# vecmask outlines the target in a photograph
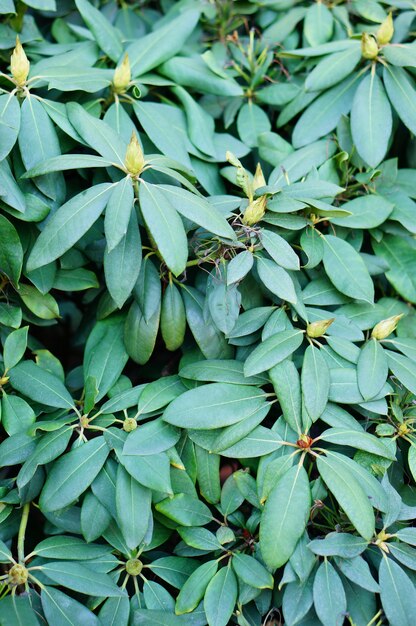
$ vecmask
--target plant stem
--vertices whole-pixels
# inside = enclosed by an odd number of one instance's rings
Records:
[[[18,534],[18,546],[17,544],[18,552],[18,562],[24,564],[24,548],[25,534],[28,521],[30,507],[30,503],[26,503],[24,506]]]

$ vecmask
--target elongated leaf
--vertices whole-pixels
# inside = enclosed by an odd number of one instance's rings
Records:
[[[46,370],[38,366],[32,361],[23,361],[14,367],[10,372],[10,381],[14,388],[31,399],[46,405],[59,408],[71,408],[75,405],[71,396],[63,384],[61,380]]]
[[[292,361],[286,359],[269,370],[269,376],[272,383],[281,407],[285,421],[296,433],[301,434],[302,430],[301,409],[301,395],[300,378],[296,367]]]
[[[389,367],[393,373],[399,380],[402,383],[413,393],[416,393],[416,364],[407,357],[391,351],[387,351],[388,363]]]
[[[240,421],[265,404],[265,395],[261,390],[248,386],[223,383],[213,383],[208,385],[204,385],[186,392],[176,399],[168,406],[163,415],[163,420],[169,423],[183,428],[204,429],[213,429],[230,425]]]
[[[237,580],[231,567],[227,566],[219,570],[211,580],[208,585],[205,593],[204,602],[204,608],[207,619],[211,626],[227,626],[234,609],[237,598],[238,589]]]
[[[338,626],[343,623],[345,614],[347,607],[347,602],[344,589],[340,578],[332,564],[325,560],[320,566],[315,576],[313,588],[314,604],[316,612],[319,618],[324,626]]]
[[[101,469],[109,453],[109,449],[104,439],[99,437],[84,444],[61,457],[52,467],[42,491],[39,502],[42,510],[46,512],[61,509],[75,501],[88,487],[93,481]]]
[[[363,260],[350,244],[343,240],[332,235],[326,235],[324,238],[324,252],[323,261],[326,272],[331,281],[339,290],[352,298],[372,303],[374,299],[374,288],[373,283]]]
[[[303,333],[297,329],[287,330],[274,334],[264,341],[256,348],[253,351],[246,360],[244,367],[244,372],[245,376],[251,376],[272,368],[292,354],[301,344],[303,340]]]
[[[23,260],[23,250],[18,233],[12,223],[2,215],[0,215],[0,271],[7,276],[10,281],[17,287],[21,272]]]
[[[366,495],[359,484],[355,479],[343,466],[334,455],[329,456],[320,456],[317,460],[318,469],[324,481],[339,503],[357,530],[366,540],[370,540],[374,533],[375,523],[372,507]]]
[[[387,65],[383,70],[383,78],[387,93],[390,100],[397,113],[402,121],[412,133],[416,133],[416,93],[413,79],[403,68]]]
[[[185,268],[188,254],[188,244],[184,228],[181,220],[176,211],[171,205],[167,203],[166,198],[162,193],[157,186],[142,182],[140,186],[140,190],[139,194],[141,211],[148,227],[166,263],[173,273],[177,276],[183,272]]]
[[[259,276],[264,285],[273,293],[283,300],[286,300],[294,304],[297,302],[297,297],[292,279],[288,273],[281,267],[274,262],[266,258],[260,257],[257,261],[257,267]]]
[[[127,232],[130,220],[134,202],[134,192],[130,177],[125,177],[115,186],[110,195],[106,209],[104,225],[107,245],[109,251],[113,250],[120,242]]]
[[[83,594],[94,596],[117,597],[122,596],[126,593],[114,583],[111,577],[106,574],[94,571],[93,576],[91,570],[81,564],[64,561],[56,561],[41,567],[49,578],[63,586]]]
[[[416,591],[412,582],[400,566],[390,558],[383,556],[380,563],[379,572],[380,595],[383,608],[389,621],[392,626],[412,626],[413,621],[414,607],[416,604]]]
[[[138,547],[145,535],[149,524],[151,513],[151,491],[138,483],[135,479],[130,476],[122,466],[119,466],[117,472],[116,495],[116,503],[117,519],[122,533],[127,545],[130,549],[134,549]]]
[[[49,623],[53,623],[57,626],[77,626],[80,622],[86,626],[100,626],[100,623],[96,615],[88,608],[69,596],[54,588],[45,586],[42,590],[41,595],[42,608]]]
[[[87,0],[75,0],[76,5],[83,19],[95,38],[101,48],[114,62],[118,62],[123,52],[123,48],[120,34],[105,17],[102,12],[97,9]]]
[[[274,581],[272,576],[261,563],[251,556],[240,553],[235,553],[232,560],[232,565],[236,574],[243,582],[256,588],[262,589],[273,588]]]
[[[89,229],[99,217],[106,205],[113,185],[109,183],[101,183],[77,195],[61,206],[48,223],[36,241],[27,263],[27,270],[33,270],[47,264],[59,257],[72,247]]]
[[[351,112],[351,126],[352,138],[360,156],[372,167],[376,167],[386,154],[392,129],[392,112],[381,79],[377,74],[374,65],[371,73],[364,78],[357,89],[354,99]]]
[[[260,545],[263,558],[266,564],[273,569],[280,567],[289,559],[293,552],[297,542],[303,533],[309,515],[310,501],[310,495],[309,480],[306,472],[302,465],[296,465],[288,470],[280,479],[274,488],[270,493],[265,505],[260,524]]]
[[[177,598],[175,608],[175,613],[178,615],[189,613],[195,609],[204,595],[207,587],[209,583],[216,574],[218,567],[218,561],[208,561],[196,569],[189,577],[183,585]]]
[[[324,431],[319,437],[325,441],[326,441],[340,445],[346,445],[375,454],[379,455],[392,460],[395,460],[395,454],[391,452],[385,443],[374,436],[368,433],[341,427],[335,427]]]
[[[301,377],[302,391],[304,401],[307,412],[311,419],[315,421],[319,418],[325,409],[328,401],[330,385],[330,378],[329,369],[326,362],[319,349],[311,345],[305,351]]]
[[[384,385],[386,381],[388,373],[388,366],[387,357],[384,350],[377,340],[372,339],[361,349],[359,358],[357,364],[357,371],[358,385],[363,398],[366,400],[376,397]]]

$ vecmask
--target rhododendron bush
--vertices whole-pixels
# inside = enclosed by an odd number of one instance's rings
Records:
[[[0,0],[0,626],[228,626],[413,626],[416,614],[416,180],[416,10],[411,1],[214,0],[146,1],[108,0]]]

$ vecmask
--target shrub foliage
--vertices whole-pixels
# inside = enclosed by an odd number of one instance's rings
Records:
[[[0,7],[0,333],[2,349],[0,360],[0,626],[146,626],[375,625],[412,626],[416,613],[416,427],[416,169],[415,8],[411,1],[320,2],[289,0],[128,2],[124,0],[1,0]]]

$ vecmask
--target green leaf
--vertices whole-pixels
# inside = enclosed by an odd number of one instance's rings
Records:
[[[21,109],[21,123],[19,135],[19,146],[24,166],[28,170],[35,166],[37,163],[42,162],[49,158],[60,155],[61,152],[57,135],[55,129],[51,120],[45,111],[39,100],[31,95],[24,99]],[[42,192],[49,197],[55,200],[62,194],[60,188],[62,185],[61,178],[63,174],[57,173],[52,173],[45,176],[40,179],[36,179],[36,184]]]
[[[352,228],[361,228],[365,229],[374,228],[384,223],[393,211],[394,205],[382,196],[374,194],[370,195],[362,196],[354,199],[342,205],[341,207],[352,214],[343,217],[331,219],[331,223]]]
[[[370,74],[365,77],[360,84],[355,94],[351,112],[351,126],[352,138],[360,156],[372,167],[376,167],[384,157],[387,151],[392,130],[392,117],[391,108],[381,80],[377,74],[375,66],[373,66]]]
[[[5,369],[8,370],[14,367],[23,357],[27,346],[28,326],[26,326],[10,333],[7,337],[4,343],[3,354],[3,360]]]
[[[218,571],[208,584],[205,594],[204,601],[204,609],[208,623],[212,626],[227,626],[232,615],[237,598],[238,592],[237,580],[233,571],[229,565]]]
[[[194,497],[188,495],[184,493],[180,493],[170,498],[158,502],[155,506],[156,510],[163,514],[171,520],[183,526],[202,526],[209,523],[212,519],[212,515],[208,507],[201,501]]]
[[[339,503],[354,526],[363,538],[369,541],[373,536],[375,528],[375,523],[373,510],[371,504],[368,499],[361,486],[357,481],[338,460],[338,455],[331,454],[331,456],[320,456],[317,460],[317,467],[322,478]]]
[[[74,169],[88,168],[107,167],[112,165],[111,161],[99,156],[80,154],[71,154],[67,155],[61,155],[45,160],[28,170],[21,178],[32,178],[50,173]]]
[[[182,394],[187,389],[176,374],[171,376],[165,376],[146,385],[138,400],[138,408],[139,414],[150,413],[154,411],[158,411],[167,405],[173,400]]]
[[[93,35],[98,44],[105,53],[117,64],[123,52],[121,37],[117,29],[113,27],[102,12],[97,9],[87,0],[75,0],[75,3],[84,21]]]
[[[239,136],[244,143],[251,148],[258,146],[258,139],[259,135],[265,132],[269,132],[271,129],[270,121],[267,115],[258,105],[254,104],[250,101],[242,106],[237,117],[237,127]]]
[[[292,137],[292,142],[295,148],[301,147],[311,143],[330,132],[336,127],[342,115],[347,114],[350,110],[360,73],[353,74],[349,79],[333,87],[317,98],[306,110],[300,117],[295,126]]]
[[[385,443],[374,436],[368,433],[341,427],[333,427],[323,432],[320,436],[322,440],[339,445],[344,445],[349,446],[375,454],[382,456],[391,460],[396,460],[395,454],[391,452]]]
[[[246,276],[251,269],[254,261],[253,254],[246,250],[236,255],[227,266],[227,285],[239,282]]]
[[[234,231],[214,205],[208,202],[205,198],[193,194],[189,191],[177,186],[165,185],[158,185],[159,193],[166,198],[168,203],[174,207],[181,215],[214,234],[230,239],[235,240],[235,235]]]
[[[265,228],[261,231],[260,235],[261,243],[276,263],[282,267],[291,270],[300,270],[300,265],[299,259],[298,257],[292,248],[283,237],[272,231]]]
[[[148,228],[157,245],[160,252],[169,268],[177,276],[181,274],[185,269],[188,255],[188,244],[185,231],[181,220],[173,206],[166,202],[166,198],[156,185],[149,184],[142,181],[140,185],[139,197],[142,214]]]
[[[380,343],[375,339],[371,339],[361,348],[359,358],[357,364],[357,375],[359,388],[362,395],[365,400],[369,400],[377,396],[383,387],[387,379],[388,373],[388,365],[386,353]]]
[[[104,121],[90,114],[79,104],[71,101],[67,106],[68,115],[70,122],[85,142],[100,154],[101,156],[120,167],[124,167],[124,160],[127,147],[114,129]]]
[[[322,91],[327,89],[338,83],[349,76],[353,71],[361,58],[361,48],[357,41],[356,45],[341,51],[324,57],[307,76],[305,83],[305,87],[307,91]]]
[[[120,242],[127,233],[134,203],[134,192],[130,177],[126,177],[117,183],[110,195],[106,208],[104,226],[108,250],[111,252]]]
[[[305,351],[302,367],[301,380],[303,398],[307,412],[312,421],[316,421],[324,411],[328,401],[330,385],[330,378],[329,369],[325,360],[320,350],[312,345],[309,345]]]
[[[17,139],[20,127],[20,109],[18,97],[5,94],[0,96],[0,161],[2,161],[9,153],[15,144]]]
[[[412,133],[416,133],[416,92],[413,79],[403,68],[388,65],[383,68],[383,75],[384,83],[389,99],[401,120],[404,124]]]
[[[59,584],[72,590],[87,595],[95,596],[114,597],[124,596],[125,592],[117,586],[109,575],[94,571],[78,563],[74,563],[66,561],[58,561],[42,565],[42,571],[44,571],[48,578]]]
[[[119,460],[131,476],[142,485],[150,489],[165,493],[172,494],[172,489],[170,475],[170,465],[168,457],[165,453],[148,455],[144,456],[118,454]]]
[[[33,312],[38,317],[42,319],[49,320],[59,317],[59,309],[58,304],[55,299],[51,294],[43,294],[34,287],[29,285],[25,285],[21,284],[19,290],[19,294],[22,300],[29,310]]]
[[[374,288],[372,280],[362,259],[352,246],[344,240],[332,235],[325,235],[323,239],[324,243],[324,252],[323,261],[326,273],[331,281],[338,290],[355,299],[362,300],[366,302],[373,303],[374,299]]]
[[[263,284],[274,294],[283,300],[296,304],[297,300],[297,297],[292,279],[286,270],[285,270],[273,261],[263,257],[257,257],[257,268],[259,276]]]
[[[215,575],[218,569],[218,561],[209,561],[199,566],[189,577],[180,589],[180,592],[176,600],[175,612],[178,616],[192,611],[196,608],[203,597],[209,583]]]
[[[98,218],[106,206],[113,185],[109,183],[101,183],[75,196],[61,206],[49,221],[35,243],[27,263],[27,269],[30,271],[47,264],[61,256],[75,244],[91,227]]]
[[[48,537],[36,545],[33,553],[40,557],[47,559],[70,560],[88,560],[98,558],[111,552],[111,547],[103,545],[86,543],[81,539],[77,537],[72,537],[63,535],[59,536]]]
[[[104,439],[100,437],[91,440],[61,457],[53,466],[49,473],[42,491],[39,502],[41,510],[46,512],[59,510],[74,502],[91,484],[102,468],[109,453],[109,449]]]
[[[130,296],[139,275],[142,260],[140,252],[141,248],[141,239],[136,214],[132,211],[126,233],[115,247],[110,252],[108,248],[104,254],[104,268],[106,284],[112,298],[120,309]]]
[[[241,421],[264,405],[266,397],[262,390],[243,385],[236,385],[225,383],[213,383],[195,388],[185,392],[171,403],[164,412],[163,417],[164,421],[183,428],[204,429],[213,429],[230,425]]]
[[[386,351],[389,368],[404,386],[413,393],[416,393],[416,363],[406,357],[391,351]]]
[[[363,553],[368,546],[368,542],[357,536],[345,533],[337,532],[333,532],[326,535],[325,539],[315,539],[308,544],[308,548],[315,554],[326,557],[329,556],[338,556],[344,559],[351,559],[356,557]]]
[[[297,328],[276,333],[269,337],[253,350],[245,362],[244,369],[245,376],[251,376],[270,369],[291,355],[301,344],[303,340],[303,332]]]
[[[301,411],[301,395],[300,378],[296,367],[292,361],[286,359],[269,370],[269,376],[272,383],[286,422],[296,433],[301,434],[302,430]]]
[[[15,389],[36,402],[53,407],[69,409],[74,407],[74,401],[60,379],[38,366],[32,361],[23,361],[14,367],[10,372],[10,381],[14,389]]]
[[[235,572],[240,579],[246,584],[259,589],[272,589],[274,585],[274,581],[273,577],[259,561],[253,557],[246,554],[239,553],[235,553],[232,559],[232,565]]]
[[[16,286],[18,283],[22,269],[23,259],[23,250],[18,233],[12,223],[2,215],[0,215],[0,272],[6,275],[11,282]]]
[[[304,23],[304,35],[310,46],[314,47],[325,43],[331,39],[334,26],[334,22],[333,15],[326,5],[321,3],[317,3],[310,6],[306,12]]]
[[[116,507],[118,524],[128,547],[133,550],[138,547],[145,536],[146,532],[151,521],[151,491],[147,488],[140,485],[120,464],[117,471],[116,494]]]
[[[380,596],[382,605],[387,618],[390,624],[394,626],[412,626],[413,615],[416,604],[416,591],[414,585],[410,579],[400,566],[393,560],[383,555],[380,563],[379,572]]]
[[[279,480],[268,496],[261,518],[260,527],[260,546],[263,558],[267,566],[274,569],[280,567],[286,563],[292,554],[300,537],[303,533],[309,516],[311,499],[308,475],[302,465],[296,465],[288,470]]]
[[[4,428],[9,435],[26,432],[32,425],[36,419],[35,413],[29,404],[19,396],[9,395],[4,392],[1,401],[1,407],[2,421]]]
[[[329,561],[325,559],[318,569],[315,576],[313,587],[314,606],[318,616],[324,626],[337,626],[343,623],[347,606],[347,602],[345,593],[341,579],[332,565]]]
[[[372,244],[375,254],[379,256],[388,263],[389,269],[385,274],[388,280],[402,297],[411,302],[416,303],[415,259],[414,248],[405,239],[391,235],[384,235],[380,242],[373,241]]]
[[[175,55],[181,50],[185,42],[194,29],[199,19],[200,13],[198,9],[192,9],[183,12],[178,16],[137,41],[131,44],[127,49],[130,61],[133,76],[137,77],[154,68]]]
[[[129,434],[124,445],[123,452],[124,455],[145,455],[155,454],[167,450],[176,444],[180,437],[180,430],[159,419],[142,425]]]
[[[100,626],[100,622],[96,615],[88,608],[69,596],[54,588],[44,586],[41,592],[41,598],[42,606],[45,616],[49,623],[53,623],[57,626],[76,626],[80,623],[86,626]]]
[[[185,307],[179,290],[173,282],[167,285],[163,295],[162,301],[160,323],[161,333],[166,346],[167,350],[174,351],[181,347],[183,342],[186,330],[186,318]]]
[[[38,620],[30,602],[29,596],[17,595],[9,595],[2,599],[2,621],[5,626],[40,626],[40,622]]]

